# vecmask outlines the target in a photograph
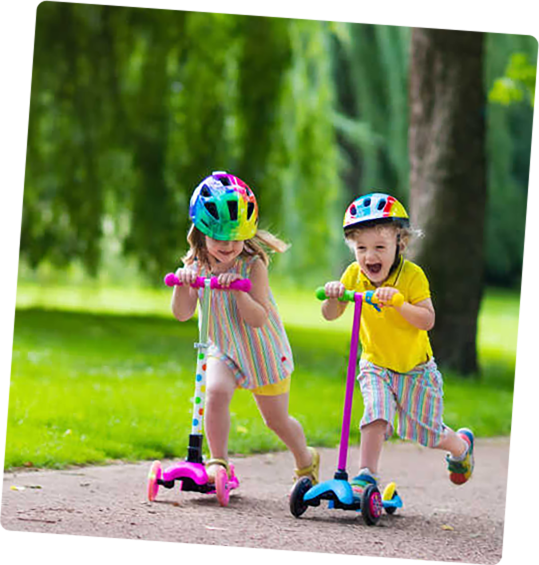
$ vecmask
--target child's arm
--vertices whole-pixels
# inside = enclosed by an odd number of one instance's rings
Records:
[[[234,293],[239,312],[244,322],[253,327],[261,327],[267,322],[270,303],[269,302],[269,285],[267,268],[263,261],[255,260],[249,274],[252,285],[250,292],[230,291]],[[240,275],[232,273],[224,273],[218,277],[218,283],[227,288],[234,280],[241,279]]]
[[[435,317],[435,312],[431,299],[428,298],[413,305],[405,301],[400,307],[394,307],[410,324],[419,329],[429,331],[434,327]],[[380,301],[387,307],[391,306],[390,301],[393,295],[399,291],[397,289],[389,287],[381,287],[376,290],[375,294]]]
[[[431,299],[429,298],[413,305],[405,301],[402,306],[395,309],[411,324],[421,330],[429,331],[434,327],[435,317],[435,313]]]
[[[198,297],[197,290],[189,285],[196,281],[197,275],[195,271],[188,268],[181,268],[176,271],[176,275],[182,283],[182,286],[174,286],[171,303],[171,308],[174,315],[179,321],[185,321],[191,318],[195,311]]]
[[[346,289],[344,285],[339,281],[327,282],[324,288],[328,299],[324,300],[321,307],[322,314],[326,320],[330,321],[336,319],[342,315],[347,306],[348,302],[341,302],[337,298],[342,297]]]

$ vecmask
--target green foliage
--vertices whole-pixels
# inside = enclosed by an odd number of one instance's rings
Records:
[[[106,250],[116,248],[150,280],[160,280],[165,265],[174,268],[185,251],[189,197],[195,185],[213,170],[231,170],[252,185],[260,201],[261,225],[293,243],[291,250],[276,261],[276,268],[296,279],[316,279],[338,270],[347,259],[340,231],[343,210],[353,197],[374,189],[387,190],[408,203],[408,56],[410,28],[50,2],[38,6],[20,256],[32,269],[44,264],[64,269],[74,262],[93,274],[113,269]],[[533,110],[528,104],[501,105],[492,101],[487,107],[489,186],[487,278],[498,284],[518,284],[520,277]],[[485,85],[496,99],[513,99],[517,91],[533,100],[537,42],[531,37],[488,34]]]
[[[332,103],[325,46],[327,35],[324,24],[273,18],[45,2],[38,9],[28,157],[21,245],[21,257],[33,268],[45,262],[64,267],[76,259],[95,275],[101,263],[101,251],[111,238],[121,245],[125,254],[137,259],[143,273],[157,281],[166,264],[173,268],[186,249],[189,195],[202,178],[214,170],[230,170],[245,179],[260,197],[261,226],[284,231],[285,240],[295,222],[287,196],[300,185],[308,188],[313,205],[333,202],[340,189],[335,171],[337,158],[330,119]],[[306,245],[293,252],[287,267],[300,273],[313,262],[305,248],[322,247],[333,223],[326,221],[334,209],[328,204],[328,214],[315,221],[299,216],[299,230],[305,234]],[[302,97],[295,97],[295,79],[301,83]],[[293,176],[286,168],[290,162],[298,166]],[[294,115],[293,127],[286,120]]]
[[[163,262],[177,251],[177,234],[185,225],[184,216],[176,213],[175,185],[167,179],[169,151],[171,144],[171,122],[170,118],[171,92],[176,68],[169,61],[179,55],[180,50],[189,48],[185,45],[186,27],[186,15],[182,12],[144,10],[136,13],[135,29],[141,30],[130,39],[137,55],[134,60],[125,60],[119,66],[123,71],[135,66],[132,85],[127,74],[119,77],[126,87],[135,89],[131,95],[125,95],[125,111],[128,122],[123,132],[124,136],[123,145],[131,156],[134,176],[129,193],[122,199],[130,213],[130,229],[124,243],[126,252],[134,255],[149,273],[156,275],[161,272]]]
[[[269,164],[271,154],[280,151],[283,144],[279,129],[279,103],[288,71],[292,64],[291,21],[283,18],[273,18],[258,17],[239,19],[237,33],[242,39],[237,64],[237,108],[239,136],[238,145],[239,150],[237,170],[255,187],[263,223],[275,230],[283,230],[283,191],[280,170],[273,169]]]
[[[409,170],[407,144],[408,114],[408,49],[410,38],[410,28],[361,24],[349,24],[347,36],[341,32],[335,34],[339,41],[336,47],[336,82],[340,99],[335,125],[346,141],[348,177],[347,188],[349,200],[360,194],[376,189],[389,191],[406,202],[408,197],[408,178]]]
[[[507,106],[497,103],[489,96],[490,102],[487,114],[487,161],[489,185],[489,198],[487,203],[486,272],[487,280],[498,285],[519,285],[522,271],[527,195],[531,148],[531,131],[533,119],[533,108],[528,104],[511,104]],[[520,72],[522,61],[537,60],[537,40],[528,36],[510,36],[498,34],[488,34],[486,47],[487,53],[485,76],[486,84],[491,96],[498,76],[507,71],[506,65],[508,59],[521,62],[513,66],[515,70],[510,73],[514,79]],[[525,76],[531,76],[532,67],[528,65]]]
[[[503,77],[496,79],[489,93],[489,101],[501,104],[507,106],[513,103],[522,101],[526,99],[533,108],[534,104],[536,76],[536,65],[533,65],[529,62],[528,57],[525,53],[513,53],[508,64]]]
[[[282,189],[282,207],[285,233],[294,235],[292,253],[283,258],[283,263],[295,275],[297,280],[312,282],[327,273],[328,266],[333,264],[341,233],[333,227],[341,225],[340,183],[338,173],[338,158],[333,125],[331,120],[334,92],[330,78],[331,68],[329,59],[324,56],[329,48],[326,22],[292,20],[289,25],[292,55],[291,67],[284,80],[280,103],[278,131],[281,141],[271,155],[270,160]]]
[[[32,265],[37,265],[45,256],[57,265],[65,265],[73,256],[84,256],[87,267],[94,273],[98,265],[98,248],[103,208],[103,190],[97,174],[96,147],[107,143],[111,134],[110,127],[98,127],[100,123],[109,124],[104,101],[105,91],[99,87],[109,78],[110,68],[106,63],[106,53],[103,44],[88,42],[88,34],[93,33],[95,22],[88,14],[76,12],[71,4],[59,5],[46,2],[39,6],[39,18],[42,24],[37,27],[32,88],[25,198],[23,212],[21,247]],[[77,51],[84,51],[88,56],[78,58]]]

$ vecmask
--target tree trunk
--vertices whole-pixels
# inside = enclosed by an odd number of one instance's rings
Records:
[[[412,33],[410,68],[410,122],[409,147],[411,164],[410,181],[410,203],[412,224],[423,231],[425,236],[417,241],[413,250],[413,258],[424,268],[429,279],[436,313],[436,324],[431,336],[435,356],[441,365],[465,375],[478,372],[476,335],[478,316],[483,287],[484,265],[484,227],[486,203],[485,122],[484,112],[486,103],[483,82],[483,50],[484,38],[482,33],[423,29],[414,29]]]

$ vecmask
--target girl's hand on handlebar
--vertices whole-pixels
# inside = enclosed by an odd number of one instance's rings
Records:
[[[398,290],[392,287],[380,287],[376,289],[375,294],[376,298],[379,300],[380,304],[386,307],[394,307],[392,301],[394,295],[399,294]]]
[[[179,280],[182,285],[189,286],[196,283],[197,277],[197,273],[191,269],[185,268],[179,268],[175,273]]]
[[[239,280],[242,278],[240,274],[234,273],[223,273],[218,276],[218,284],[220,285],[224,288],[229,288],[232,282]]]
[[[334,300],[342,297],[346,289],[344,285],[339,281],[332,281],[325,284],[324,288],[326,295],[329,300]]]

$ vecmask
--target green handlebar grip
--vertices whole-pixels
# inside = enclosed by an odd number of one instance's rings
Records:
[[[317,299],[321,300],[325,300],[326,298],[325,290],[324,287],[320,287],[316,289],[316,295]]]
[[[353,302],[355,299],[355,292],[350,290],[345,290],[345,291],[342,297],[338,298],[339,301],[349,301]],[[319,287],[316,291],[316,297],[320,300],[326,300],[327,298],[324,287]]]

